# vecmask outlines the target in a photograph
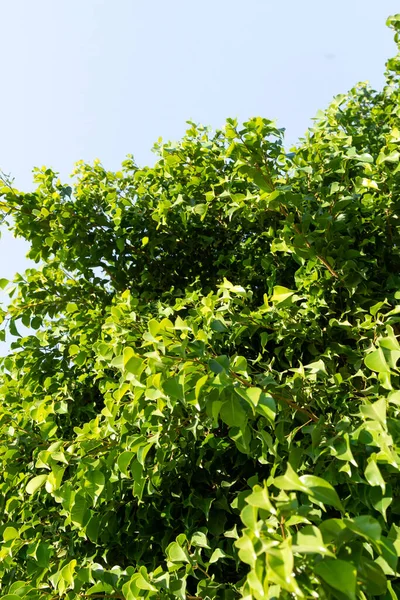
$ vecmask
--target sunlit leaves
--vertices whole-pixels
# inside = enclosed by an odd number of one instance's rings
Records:
[[[10,333],[13,347],[1,363],[0,402],[0,574],[3,598],[41,600],[51,597],[180,598],[266,599],[315,598],[343,599],[398,598],[399,514],[400,303],[399,156],[399,57],[388,62],[388,86],[381,94],[361,85],[335,98],[325,112],[320,112],[310,133],[290,152],[284,147],[283,132],[270,120],[256,117],[243,124],[229,118],[225,128],[214,132],[193,122],[180,142],[156,144],[158,159],[152,167],[140,168],[129,156],[117,172],[107,171],[100,162],[77,164],[72,185],[64,185],[50,168],[35,170],[35,191],[25,194],[2,185],[0,209],[13,217],[14,232],[30,241],[30,256],[41,265],[0,284],[10,298],[10,305],[0,312],[0,340]],[[399,36],[399,17],[389,20]]]

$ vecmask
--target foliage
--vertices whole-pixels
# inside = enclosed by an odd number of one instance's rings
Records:
[[[3,600],[73,598],[273,599],[295,597],[345,600],[400,597],[398,558],[400,551],[399,413],[400,301],[400,108],[399,97],[400,55],[388,62],[387,86],[379,93],[362,84],[335,99],[291,154],[284,151],[283,134],[271,121],[255,117],[240,128],[232,118],[216,134],[192,123],[181,143],[156,145],[160,160],[152,167],[139,168],[129,156],[118,173],[109,172],[99,163],[77,165],[73,186],[62,184],[50,168],[35,171],[36,191],[22,194],[3,179],[1,207],[16,233],[31,242],[29,256],[39,264],[10,284],[1,279],[13,300],[3,314],[4,328],[17,338],[1,366],[0,451],[0,572]],[[400,18],[389,19],[399,42]],[[18,335],[19,321],[30,328],[27,336]]]

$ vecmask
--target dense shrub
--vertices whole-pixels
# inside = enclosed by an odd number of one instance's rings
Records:
[[[36,191],[20,193],[3,177],[0,207],[16,234],[31,242],[30,257],[39,264],[6,286],[13,300],[3,315],[4,326],[16,339],[1,365],[0,452],[0,578],[4,600],[71,598],[201,598],[336,598],[400,598],[397,564],[400,551],[399,415],[400,231],[400,111],[399,92],[400,56],[388,61],[385,88],[377,93],[364,84],[336,98],[291,154],[283,148],[283,132],[267,119],[255,118],[240,126],[232,119],[217,133],[191,123],[185,137],[177,144],[158,144],[158,161],[153,167],[139,168],[129,156],[118,173],[109,172],[100,164],[78,164],[72,186],[64,185],[50,168],[35,171]],[[27,336],[18,335],[19,321],[31,329]],[[388,19],[399,38],[399,16]]]

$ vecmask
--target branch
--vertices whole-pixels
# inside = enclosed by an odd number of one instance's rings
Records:
[[[270,171],[269,166],[266,160],[262,157],[263,162],[268,174],[267,177],[257,162],[253,163],[255,167],[266,182],[269,187],[271,187],[272,191],[276,189],[272,179]],[[339,275],[337,273],[321,255],[317,255],[317,259],[324,265],[333,277],[339,279]],[[236,133],[243,144],[251,156],[252,152],[241,135],[236,131]],[[280,207],[283,215],[287,216],[289,215],[281,203]],[[294,228],[297,234],[302,235],[296,224],[294,224]],[[305,239],[305,244],[307,248],[311,249],[311,244]]]
[[[339,275],[338,274],[329,264],[326,260],[325,258],[320,255],[317,254],[316,256],[319,261],[325,266],[332,276],[338,279],[340,279]],[[294,224],[293,227],[295,231],[298,235],[302,235],[302,233],[299,228],[297,224]],[[283,205],[281,204],[280,206],[282,214],[287,217],[288,213]],[[308,249],[311,249],[311,244],[305,238],[305,244]]]
[[[88,594],[90,595],[84,594],[79,594],[79,597],[84,598],[93,598],[112,599],[125,600],[125,597],[121,594],[102,594],[98,593],[100,594]]]
[[[267,393],[273,398],[278,401],[282,402],[288,405],[297,411],[307,415],[309,419],[315,422],[319,421],[318,417],[310,410],[306,408],[300,406],[292,399],[288,397],[270,391],[266,389],[261,388],[263,392]],[[232,371],[230,371],[230,375],[241,383],[247,387],[252,387],[252,383],[242,378]]]

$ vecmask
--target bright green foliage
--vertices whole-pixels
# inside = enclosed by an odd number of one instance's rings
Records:
[[[1,367],[0,450],[0,575],[2,600],[75,598],[254,599],[316,598],[346,600],[400,597],[398,558],[400,551],[400,392],[399,388],[400,328],[400,56],[388,61],[387,86],[378,94],[363,84],[336,98],[290,155],[283,150],[283,132],[268,120],[256,118],[239,127],[232,119],[216,134],[193,124],[179,144],[157,144],[159,159],[153,168],[140,168],[128,157],[119,173],[107,172],[100,163],[78,165],[72,187],[62,184],[52,170],[36,170],[36,192],[24,194],[3,183],[1,205],[14,230],[32,244],[29,256],[39,264],[7,287],[13,299],[4,316],[4,327],[17,337]],[[33,333],[20,337],[18,320]],[[399,38],[399,16],[389,19]]]

